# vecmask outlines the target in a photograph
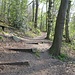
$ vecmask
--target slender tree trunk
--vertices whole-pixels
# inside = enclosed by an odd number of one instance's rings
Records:
[[[43,14],[42,16],[43,12],[43,7],[45,6],[42,6],[41,13],[41,18],[40,29],[42,32],[43,22]]]
[[[55,8],[55,4],[54,6],[55,0],[53,0],[52,11],[52,22],[53,20],[52,25],[52,31],[54,34],[54,27],[53,29],[55,18],[55,12],[54,14]]]
[[[47,7],[48,9],[47,5],[48,1],[46,0],[46,32],[48,28],[47,19],[48,19],[47,16],[48,18]]]
[[[55,31],[54,38],[51,48],[49,50],[50,53],[55,56],[59,56],[60,54],[61,47],[62,43],[62,37],[64,25],[65,18],[68,5],[68,1],[70,0],[61,0],[61,4],[59,10],[57,18],[56,23]]]
[[[68,43],[71,42],[71,41],[69,37],[69,16],[71,4],[71,1],[69,1],[68,7],[67,11],[66,18],[65,31],[65,36],[66,40],[64,40]]]
[[[4,22],[6,22],[5,18],[6,20],[6,0],[4,0],[4,12],[3,10],[4,14]]]
[[[7,12],[7,16],[8,24],[9,22],[10,18],[9,20],[10,10],[10,0],[9,1]]]
[[[36,8],[35,17],[34,28],[37,28],[37,24],[38,12],[38,0],[36,0]]]
[[[2,0],[1,5],[1,19],[4,23],[4,0]]]
[[[32,21],[34,25],[34,0],[33,1],[32,7],[33,9],[33,14]]]
[[[49,4],[48,11],[48,29],[47,27],[48,31],[47,29],[47,35],[46,39],[50,39],[49,38],[51,32],[52,22],[52,0],[49,0]]]

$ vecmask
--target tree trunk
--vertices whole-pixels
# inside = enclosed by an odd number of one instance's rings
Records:
[[[49,4],[48,11],[48,26],[47,35],[46,39],[50,39],[49,38],[51,32],[52,22],[52,0],[49,0]]]
[[[66,18],[65,31],[65,36],[66,40],[64,40],[68,43],[71,42],[71,41],[69,37],[69,16],[71,4],[71,1],[69,1],[68,7],[67,11]]]
[[[4,22],[6,22],[6,0],[4,2],[4,12],[3,10],[4,14]]]
[[[41,32],[43,30],[42,26],[43,28],[43,9],[44,5],[43,4],[41,11],[41,19],[40,28]]]
[[[34,23],[34,0],[33,1],[32,7],[33,11],[32,15],[33,15],[32,19],[33,25]]]
[[[70,0],[61,0],[61,4],[59,10],[57,18],[56,23],[55,31],[54,38],[51,48],[50,47],[49,52],[52,54],[50,55],[59,56],[60,54],[60,53],[62,42],[62,37],[64,25],[64,22],[65,18],[68,5],[68,1]]]
[[[10,12],[10,0],[9,1],[7,12],[7,18],[9,24],[10,22],[10,16],[9,18]]]
[[[47,8],[47,2],[49,1],[46,0],[46,32],[48,28],[47,20],[48,18],[47,19],[48,15],[47,10],[48,6]]]
[[[4,23],[5,15],[5,2],[6,1],[2,0],[1,9],[1,17],[3,18],[1,18]]]
[[[37,24],[38,12],[38,0],[36,0],[36,8],[35,17],[34,28],[37,28]]]

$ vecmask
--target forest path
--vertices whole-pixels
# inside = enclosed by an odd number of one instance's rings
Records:
[[[46,33],[44,33],[40,36],[36,37],[32,39],[33,38],[24,39],[24,41],[16,42],[15,41],[9,42],[11,41],[7,42],[1,42],[0,45],[0,75],[75,75],[75,66],[74,66],[75,64],[69,64],[65,62],[60,61],[56,59],[54,59],[49,55],[50,54],[46,51],[50,48],[51,44],[50,40],[48,40],[44,39],[46,35]],[[35,53],[33,53],[27,52],[27,53],[23,51],[22,53],[22,51],[18,51],[8,50],[8,48],[23,49],[28,49],[35,48],[39,51]],[[2,64],[1,66],[1,63],[5,63],[6,62],[10,63],[14,63],[17,64],[14,62],[28,62],[29,64],[30,65],[20,64],[15,65],[11,64],[5,65]]]
[[[46,37],[47,33],[46,32],[42,32],[40,36],[35,37],[32,39],[44,39]]]

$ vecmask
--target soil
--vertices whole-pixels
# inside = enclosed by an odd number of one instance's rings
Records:
[[[75,63],[74,59],[72,63],[72,61],[64,62],[61,61],[57,59],[52,58],[48,52],[47,50],[49,49],[52,43],[51,44],[50,40],[43,39],[46,37],[46,33],[41,34],[43,35],[33,38],[22,38],[24,39],[18,42],[15,41],[11,39],[7,38],[7,40],[2,42],[0,42],[0,75],[75,75],[75,64],[74,61]],[[10,50],[7,49],[12,49],[10,48],[19,49],[34,49],[35,51],[35,53],[16,51]],[[30,65],[22,64],[17,64],[15,65],[11,64],[12,65],[8,64],[10,65],[5,64],[7,65],[3,64],[1,66],[1,63],[12,63],[15,62],[13,63],[18,62],[28,62],[29,64]]]

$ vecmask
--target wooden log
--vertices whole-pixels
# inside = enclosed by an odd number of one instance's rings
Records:
[[[29,44],[38,44],[38,42],[34,42],[32,43],[26,43]]]
[[[12,49],[7,49],[10,50],[16,51],[25,52],[32,53],[36,52],[37,49],[35,48],[26,49],[22,49],[10,48]]]
[[[0,62],[0,65],[24,65],[29,66],[29,62],[27,61],[23,62]]]

